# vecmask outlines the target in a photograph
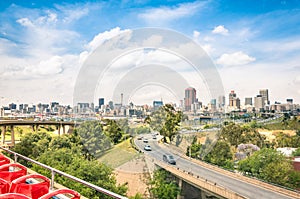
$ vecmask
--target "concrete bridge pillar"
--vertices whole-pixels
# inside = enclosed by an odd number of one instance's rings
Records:
[[[32,130],[34,133],[35,129],[35,125],[32,125]]]
[[[207,198],[206,195],[205,191],[201,190],[201,199],[206,199]]]
[[[65,125],[62,125],[63,134],[67,133],[65,131]]]
[[[178,178],[178,183],[179,189],[182,190],[182,181],[183,183],[182,179]],[[185,197],[181,196],[181,191],[180,192],[179,194],[178,192],[177,199],[182,199]]]
[[[60,135],[60,125],[57,125],[58,133],[59,137]]]
[[[14,126],[12,125],[10,126],[11,132],[11,145],[14,146],[15,144],[15,139]]]
[[[35,132],[38,132],[39,126],[37,123],[35,126]]]
[[[1,137],[2,138],[1,141],[2,145],[6,144],[5,143],[6,127],[7,126],[2,126],[2,130]]]

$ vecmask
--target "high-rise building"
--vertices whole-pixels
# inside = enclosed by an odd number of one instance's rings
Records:
[[[219,108],[226,106],[225,105],[225,96],[219,96],[218,98],[218,102]]]
[[[259,91],[259,96],[260,94],[263,98],[265,106],[266,105],[270,105],[269,97],[268,93],[268,89],[262,89],[260,90]]]
[[[288,105],[289,104],[293,104],[293,99],[286,99]]]
[[[163,107],[163,101],[153,101],[153,106],[154,110],[158,110],[162,105]]]
[[[10,111],[11,110],[16,110],[17,106],[16,104],[13,103],[9,104]]]
[[[235,102],[233,102],[236,98],[236,93],[232,90],[229,94],[229,106],[233,106],[233,103]]]
[[[103,104],[104,106],[104,98],[99,98],[99,107],[100,109]]]
[[[260,112],[264,110],[265,104],[265,99],[262,95],[258,95],[254,98],[254,102],[255,110]]]
[[[109,101],[108,105],[109,105],[110,110],[114,110],[114,105],[113,101]]]
[[[185,111],[190,111],[191,109],[191,105],[195,103],[197,101],[196,98],[196,89],[194,88],[190,87],[186,89],[185,90],[185,96],[184,101]]]
[[[252,101],[252,97],[246,97],[245,100],[245,105],[251,105],[252,106],[253,105]]]
[[[209,110],[213,112],[215,112],[217,107],[217,100],[215,99],[211,99],[209,106]]]
[[[232,90],[229,94],[229,107],[238,108],[239,110],[240,106],[240,100],[237,96],[235,92]]]
[[[210,101],[211,104],[216,106],[217,102],[216,103],[216,99],[211,99],[211,103]]]

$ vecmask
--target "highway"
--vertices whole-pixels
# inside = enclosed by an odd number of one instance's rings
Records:
[[[202,166],[192,162],[173,153],[169,151],[167,147],[163,147],[159,144],[158,144],[157,140],[152,138],[152,135],[148,134],[143,137],[148,139],[148,143],[144,143],[143,140],[135,140],[135,144],[143,151],[148,155],[157,160],[163,161],[162,158],[163,154],[169,153],[173,155],[177,164],[173,167],[177,167],[183,170],[188,171],[203,178],[208,180],[208,181],[216,183],[221,186],[233,191],[241,195],[250,199],[290,199],[293,197],[286,196],[276,192],[271,191],[266,189],[240,180],[226,175]],[[143,149],[145,145],[150,145],[153,151],[144,151]]]

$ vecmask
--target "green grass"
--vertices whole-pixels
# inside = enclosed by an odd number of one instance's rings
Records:
[[[15,126],[14,129],[15,135],[15,139],[16,141],[20,140],[22,136],[28,133],[32,133],[36,131],[33,131],[31,126]],[[48,126],[43,126],[41,125],[38,130],[38,132],[45,132],[50,134],[54,136],[57,136],[52,132],[55,130],[55,127],[52,127],[52,129],[53,131],[48,131]],[[8,128],[5,135],[5,139],[6,141],[10,141],[11,139],[11,133],[9,128]]]
[[[113,168],[116,168],[129,161],[139,156],[139,153],[131,146],[130,139],[128,139],[118,144],[111,149],[109,150],[102,156],[98,159],[100,162],[104,163]]]
[[[292,120],[288,120],[284,122],[280,121],[270,124],[267,124],[263,126],[265,128],[271,130],[279,130],[277,129],[284,130],[300,130],[300,120],[294,119],[290,119]]]

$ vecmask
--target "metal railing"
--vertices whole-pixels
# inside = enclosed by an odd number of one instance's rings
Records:
[[[103,188],[90,183],[78,178],[61,171],[51,167],[39,162],[22,155],[10,150],[0,146],[0,150],[1,149],[11,154],[13,154],[14,158],[14,162],[17,162],[18,158],[20,158],[40,166],[50,171],[51,173],[51,182],[50,187],[53,191],[55,179],[55,174],[59,174],[60,175],[68,178],[72,180],[80,183],[86,186],[113,198],[118,199],[127,199],[127,197],[122,196],[116,193],[110,191]]]

